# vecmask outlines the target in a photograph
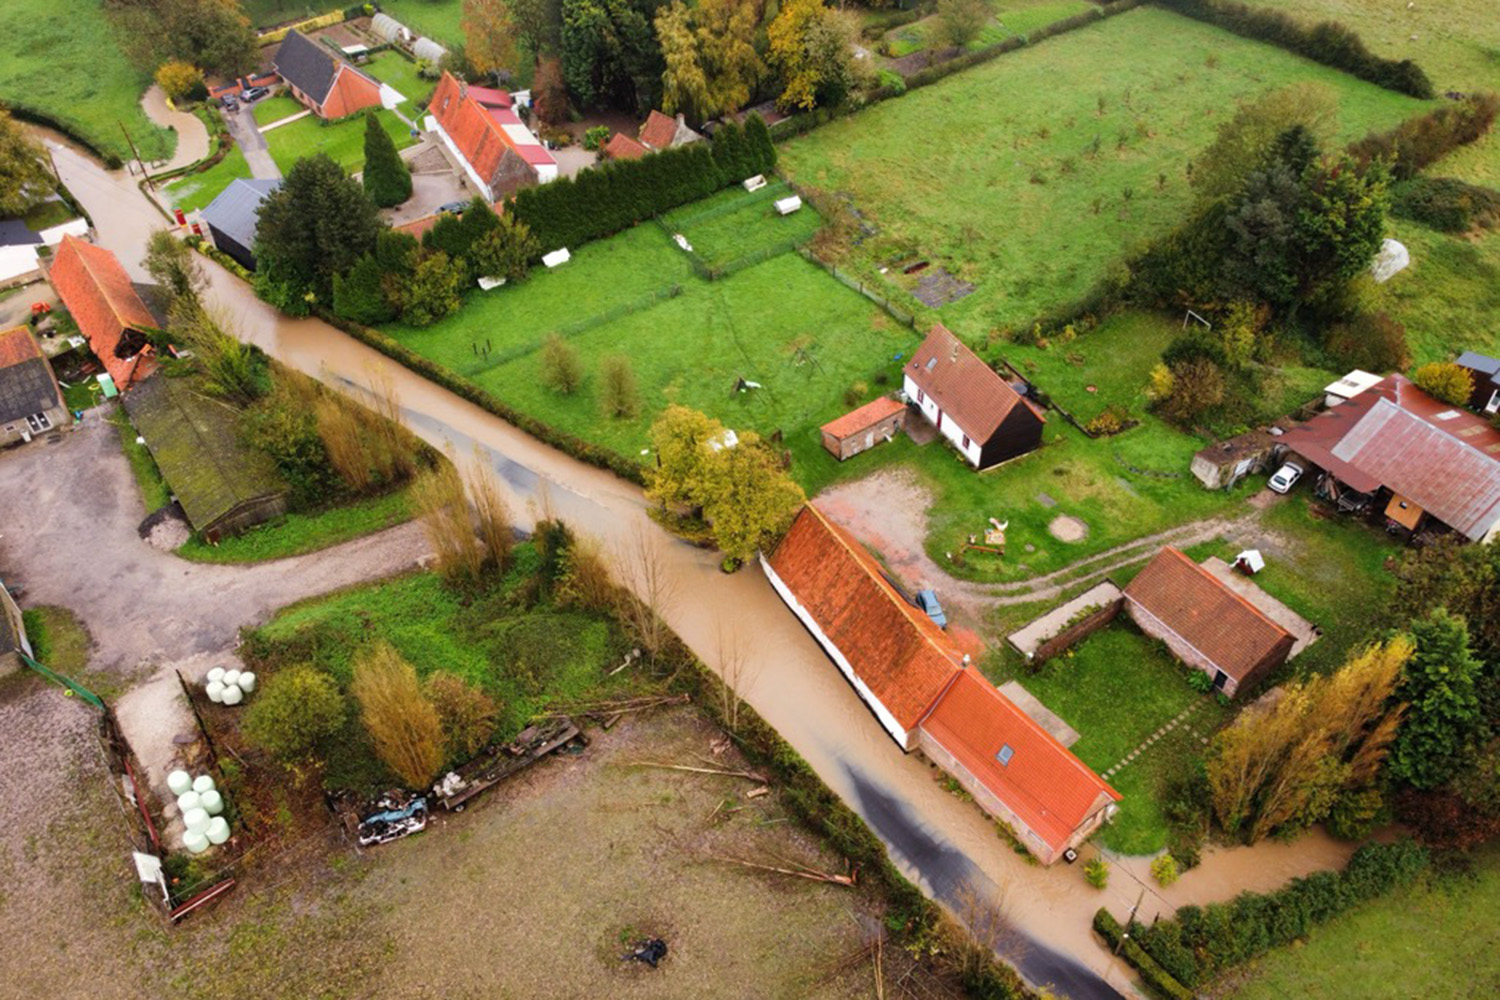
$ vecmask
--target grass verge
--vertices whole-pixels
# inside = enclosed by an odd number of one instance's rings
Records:
[[[175,551],[178,556],[195,562],[240,564],[262,562],[291,557],[331,547],[409,521],[413,516],[408,489],[399,490],[320,511],[288,514],[252,528],[242,534],[224,539],[214,546],[195,536]]]
[[[117,431],[122,449],[135,479],[147,513],[153,512],[167,505],[171,500],[171,493],[147,447],[137,441],[138,434],[122,407],[116,406],[107,419],[114,425]]]

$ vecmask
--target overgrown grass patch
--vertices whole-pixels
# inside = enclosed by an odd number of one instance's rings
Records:
[[[406,522],[413,516],[408,489],[356,500],[346,505],[308,512],[287,514],[212,545],[195,537],[176,550],[176,555],[193,561],[215,563],[253,563],[290,557],[326,548]]]
[[[1294,81],[1326,84],[1338,98],[1338,139],[1343,142],[1421,111],[1426,105],[1260,43],[1151,7],[1144,7],[1013,53],[840,120],[784,144],[782,162],[800,184],[851,195],[854,203],[881,231],[858,251],[853,263],[874,281],[877,266],[926,259],[977,285],[975,293],[935,311],[970,341],[1079,301],[1133,248],[1177,224],[1191,201],[1187,163],[1208,145],[1237,102]]]
[[[777,215],[773,203],[794,193],[786,183],[772,178],[765,188],[755,192],[747,192],[738,185],[663,216],[662,223],[667,230],[683,235],[701,258],[711,267],[717,268],[759,254],[766,254],[807,242],[816,234],[821,222],[819,215],[808,205],[788,216]]]
[[[160,471],[145,444],[137,442],[138,433],[121,406],[116,405],[107,418],[115,426],[122,448],[140,492],[147,513],[153,512],[165,506],[171,501],[172,495]]]
[[[71,610],[58,606],[42,605],[25,610],[23,620],[35,660],[63,675],[76,678],[87,671],[92,641],[86,628]]]
[[[402,110],[409,115],[414,115],[414,105],[427,99],[435,88],[437,81],[424,79],[419,75],[415,62],[394,51],[388,50],[372,57],[361,67],[363,71],[378,81],[394,88],[405,98],[407,106]]]
[[[991,3],[995,16],[966,48],[974,50],[996,44],[1010,37],[1027,35],[1038,29],[1088,10],[1093,5],[1083,0],[997,0]],[[938,24],[937,16],[931,16],[894,30],[887,35],[893,56],[900,57],[931,47]]]
[[[74,126],[94,146],[125,161],[133,156],[124,132],[128,133],[147,162],[169,159],[176,146],[176,134],[152,124],[141,109],[140,100],[150,82],[148,74],[136,69],[126,58],[100,3],[95,0],[6,0],[0,64],[0,99],[38,110]]]
[[[1435,361],[1448,361],[1467,348],[1490,354],[1500,351],[1500,328],[1494,320],[1500,313],[1500,232],[1487,231],[1473,239],[1442,234],[1409,220],[1390,219],[1391,235],[1408,246],[1413,263],[1377,289],[1373,297],[1377,308],[1383,309],[1405,325],[1414,365]]]

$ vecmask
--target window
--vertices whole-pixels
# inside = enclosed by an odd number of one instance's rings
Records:
[[[48,429],[52,426],[50,420],[45,413],[38,413],[27,417],[28,424],[32,432],[37,433]]]
[[[971,443],[969,437],[966,435],[962,435],[962,445],[963,449],[967,450],[969,448]]]
[[[929,359],[925,366],[925,368],[929,373],[935,368],[937,357],[935,356]]]
[[[917,389],[917,397],[919,404],[925,403],[925,394],[921,389]]]
[[[996,756],[1001,765],[1008,765],[1013,756],[1013,748],[1008,744],[1003,744]]]

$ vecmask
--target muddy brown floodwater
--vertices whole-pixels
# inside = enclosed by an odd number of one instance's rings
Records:
[[[807,760],[825,782],[863,817],[888,846],[896,864],[931,896],[957,911],[970,894],[1003,906],[1019,932],[1000,949],[1035,984],[1053,984],[1059,994],[1083,1000],[1133,992],[1131,973],[1096,942],[1088,928],[1092,913],[1103,904],[1122,914],[1136,899],[1134,879],[1118,878],[1103,893],[1089,888],[1077,870],[1035,868],[1015,855],[977,808],[943,791],[932,767],[898,749],[753,565],[731,576],[719,572],[716,556],[674,539],[651,522],[641,490],[615,476],[571,459],[317,320],[289,320],[255,298],[246,284],[209,263],[209,297],[240,334],[283,362],[355,396],[367,396],[373,383],[388,383],[407,424],[425,440],[464,459],[478,453],[498,471],[520,524],[551,515],[598,539],[615,555],[624,580],[634,582],[641,552],[656,563],[671,592],[659,605],[665,619],[704,662],[722,673],[724,662],[737,662],[740,694]],[[1146,905],[1146,916],[1176,904],[1228,897],[1245,886],[1267,887],[1336,862],[1339,848],[1305,837],[1292,845],[1221,852]],[[126,177],[107,173],[82,156],[58,153],[65,181],[90,211],[103,243],[120,254],[128,269],[138,273],[141,249],[150,230],[165,223]]]

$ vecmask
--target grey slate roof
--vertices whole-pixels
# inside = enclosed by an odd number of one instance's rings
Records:
[[[200,212],[202,220],[246,248],[253,247],[258,221],[257,214],[260,206],[267,196],[279,188],[281,181],[276,179],[249,179],[237,178]]]
[[[33,231],[20,219],[6,219],[0,221],[0,246],[13,246],[36,245],[43,243],[42,237],[37,233]]]
[[[1490,376],[1493,381],[1500,372],[1500,360],[1489,356],[1470,351],[1464,351],[1456,360],[1455,364]]]
[[[46,359],[38,357],[0,370],[0,424],[63,406]]]
[[[293,29],[286,36],[273,58],[274,69],[284,79],[320,105],[325,101],[337,74],[338,64],[333,54],[322,46]]]

